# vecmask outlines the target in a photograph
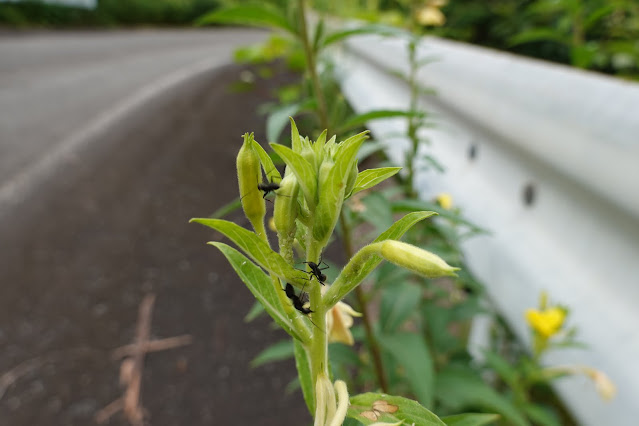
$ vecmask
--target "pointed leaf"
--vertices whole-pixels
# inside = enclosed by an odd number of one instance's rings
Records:
[[[344,272],[353,261],[353,258],[344,268],[324,296],[324,300],[332,306],[340,300],[357,286],[384,259],[380,255],[374,254],[368,258],[358,270],[356,277],[351,277],[347,283],[344,278]],[[401,219],[396,222],[376,239],[374,243],[390,239],[396,240],[402,237],[414,224],[435,214],[433,211],[423,211],[421,212],[413,212],[406,215]]]
[[[288,21],[286,15],[280,10],[268,4],[262,3],[253,3],[255,4],[235,5],[213,11],[202,16],[196,21],[196,25],[202,26],[212,24],[234,24],[249,25],[261,27],[279,28],[289,32],[295,35],[295,31]]]
[[[406,35],[406,31],[393,27],[381,25],[368,25],[346,30],[338,31],[332,33],[326,37],[321,47],[325,47],[329,45],[343,40],[351,36],[373,34],[384,36],[402,36]]]
[[[359,173],[356,180],[354,188],[348,196],[349,197],[359,192],[372,187],[398,173],[403,168],[399,167],[384,167],[386,168],[367,169]]]
[[[397,331],[400,326],[412,315],[416,313],[416,310],[422,300],[422,290],[418,285],[408,282],[395,282],[394,285],[388,287],[383,291],[380,305],[379,324],[384,334],[391,334]]]
[[[220,232],[230,239],[247,254],[259,265],[266,270],[284,280],[302,289],[308,283],[307,276],[304,272],[298,270],[289,265],[281,255],[275,252],[262,240],[254,233],[232,222],[218,219],[197,218],[190,221],[196,222],[214,229]],[[210,244],[215,245],[212,241]]]
[[[416,426],[445,426],[445,423],[433,413],[421,405],[416,401],[406,398],[398,396],[392,396],[380,393],[366,393],[353,396],[350,399],[351,404],[348,410],[348,416],[359,421],[365,425],[381,422],[398,422],[403,421],[407,424],[413,424]],[[373,411],[375,407],[381,408],[379,410]],[[395,408],[393,407],[397,407],[396,411],[391,413]],[[380,401],[384,402],[382,405]]]
[[[307,352],[301,342],[296,339],[294,341],[294,353],[296,362],[296,366],[298,373],[299,383],[303,393],[304,399],[311,415],[314,415],[315,411],[314,386],[312,381],[310,365]]]
[[[481,426],[488,425],[497,421],[501,417],[496,414],[486,414],[469,413],[465,414],[454,415],[441,418],[447,426]]]
[[[272,142],[278,142],[280,135],[288,123],[289,121],[289,117],[296,115],[300,110],[302,106],[301,103],[295,103],[293,104],[288,104],[279,106],[268,115],[266,122],[266,129],[267,141]]]
[[[272,181],[274,176],[277,180],[281,180],[281,176],[279,172],[275,166],[272,159],[269,155],[264,149],[257,141],[253,140],[253,146],[259,157],[261,165],[268,180]]]
[[[450,366],[440,371],[437,376],[436,381],[435,394],[440,402],[450,410],[461,411],[468,407],[473,407],[500,414],[510,424],[517,426],[531,426],[523,413],[509,400],[486,384],[476,373],[468,369],[457,366]]]
[[[402,368],[414,394],[422,405],[431,406],[432,404],[434,384],[434,368],[432,358],[430,352],[421,335],[407,332],[402,333],[386,334],[382,334],[378,336],[380,344],[384,350],[391,354]]]
[[[236,250],[223,243],[215,242],[210,244],[218,248],[225,256],[242,281],[246,284],[249,289],[260,302],[268,314],[288,333],[296,339],[301,339],[292,323],[281,307],[279,297],[275,292],[276,291],[270,278],[257,266]]]
[[[311,164],[301,155],[295,152],[291,148],[278,144],[271,144],[273,149],[291,169],[297,178],[309,208],[313,208],[316,204],[315,198],[317,190],[317,184],[316,175]]]
[[[341,143],[338,147],[338,151],[335,157],[335,163],[330,171],[326,180],[323,184],[321,190],[315,216],[316,220],[313,229],[313,236],[316,241],[320,242],[321,247],[325,245],[335,226],[340,213],[342,204],[345,196],[346,184],[359,148],[366,138],[368,132],[363,132],[352,137]]]
[[[276,343],[268,347],[258,354],[250,363],[251,367],[255,368],[265,364],[288,359],[294,356],[294,344],[292,340],[288,339]]]

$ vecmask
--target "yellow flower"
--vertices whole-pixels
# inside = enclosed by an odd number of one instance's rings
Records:
[[[437,203],[443,208],[447,210],[451,209],[453,205],[453,201],[452,196],[448,193],[440,193],[436,198]]]
[[[354,345],[354,340],[350,330],[353,324],[353,316],[360,317],[363,315],[357,312],[347,304],[339,301],[327,314],[327,320],[328,338],[329,342],[338,342],[350,345]]]
[[[429,0],[422,6],[416,10],[416,20],[420,25],[429,26],[441,26],[445,24],[446,19],[440,8],[444,6],[448,2],[445,0]]]
[[[566,314],[565,310],[557,307],[553,307],[544,310],[528,309],[525,315],[527,321],[530,327],[546,339],[547,339],[556,334],[562,327]]]

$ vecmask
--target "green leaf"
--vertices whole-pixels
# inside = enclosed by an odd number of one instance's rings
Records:
[[[358,151],[361,145],[367,137],[368,131],[365,131],[347,139],[338,145],[337,152],[335,156],[335,163],[330,171],[321,189],[319,196],[319,200],[315,214],[316,221],[313,227],[313,236],[316,241],[320,242],[321,247],[325,245],[335,226],[340,213],[341,207],[345,196],[346,184]]]
[[[421,301],[421,295],[422,291],[420,287],[414,284],[407,282],[397,282],[395,285],[389,286],[383,291],[380,306],[380,315],[379,320],[383,334],[393,334],[410,316],[414,314]]]
[[[317,181],[315,172],[312,165],[301,155],[293,151],[291,148],[278,144],[270,143],[273,149],[291,169],[297,178],[307,203],[310,209],[314,208],[316,204]]]
[[[276,343],[266,348],[251,361],[250,365],[254,368],[272,362],[288,359],[294,356],[294,344],[292,340],[288,339]]]
[[[315,410],[314,386],[312,381],[310,365],[307,352],[302,344],[299,340],[295,339],[294,342],[294,352],[299,381],[303,394],[304,399],[311,415],[314,415]]]
[[[230,213],[241,208],[241,202],[240,197],[235,198],[235,199],[219,208],[211,214],[209,218],[215,218],[213,219],[221,218]]]
[[[421,404],[428,406],[432,405],[434,382],[434,370],[433,361],[429,350],[421,336],[415,333],[403,332],[404,333],[382,334],[378,335],[379,342],[383,349],[390,353],[404,371],[406,378],[410,385],[413,392]]]
[[[225,256],[242,281],[244,282],[252,293],[260,302],[268,314],[288,333],[296,339],[302,339],[281,306],[279,297],[275,292],[276,290],[270,278],[261,269],[239,252],[231,247],[223,243],[215,242],[211,244],[218,248]]]
[[[356,180],[354,188],[348,196],[349,197],[359,192],[372,187],[398,173],[403,168],[399,167],[384,167],[386,168],[367,169],[359,173]]]
[[[524,414],[519,411],[507,398],[501,395],[481,380],[477,374],[468,368],[452,365],[440,371],[436,378],[435,395],[442,405],[453,411],[462,411],[470,407],[477,408],[502,415],[505,420],[516,426],[531,426]]]
[[[289,265],[281,255],[273,251],[266,242],[262,240],[254,233],[232,222],[219,219],[196,218],[189,221],[204,225],[219,231],[231,240],[255,261],[258,265],[280,278],[302,289],[308,283],[307,276],[304,272],[298,270]],[[208,244],[216,245],[213,241]]]
[[[264,309],[260,302],[256,300],[251,308],[244,318],[244,321],[248,323],[252,321],[262,314],[264,311]]]
[[[263,170],[267,177],[267,179],[272,180],[273,176],[280,180],[281,180],[281,176],[279,172],[275,166],[272,159],[269,155],[264,149],[257,141],[253,140],[253,146],[255,150],[258,154]]]
[[[447,426],[481,426],[488,425],[497,421],[500,416],[496,414],[483,414],[469,413],[465,414],[454,415],[441,418]]]
[[[454,211],[448,210],[433,202],[422,200],[412,199],[396,200],[392,202],[393,212],[419,211],[430,210],[442,217],[448,219],[454,223],[465,225],[475,232],[480,233],[485,233],[486,231],[471,222],[466,220]]]
[[[195,24],[199,26],[214,24],[234,24],[273,28],[279,28],[289,32],[295,35],[295,31],[288,21],[286,15],[279,9],[265,3],[253,3],[255,4],[236,5],[213,11],[204,15],[196,20]]]
[[[533,28],[535,29],[525,30],[509,39],[509,45],[514,46],[526,43],[545,41],[552,41],[563,44],[569,45],[570,43],[566,36],[553,29],[545,28]]]
[[[484,354],[487,365],[492,368],[503,381],[514,390],[518,390],[525,393],[520,384],[520,374],[516,368],[498,354],[487,349]]]
[[[368,194],[362,201],[366,208],[360,215],[365,221],[374,226],[373,234],[377,235],[392,226],[393,222],[393,214],[387,198],[379,192],[374,191]]]
[[[535,404],[523,404],[522,409],[528,416],[532,420],[537,424],[541,426],[561,426],[561,422],[557,415],[551,411],[547,408],[543,406]]]
[[[353,259],[347,264],[326,293],[323,299],[332,306],[340,300],[356,287],[384,259],[379,255],[373,254],[358,269],[356,277],[350,277],[347,283],[344,277],[344,272],[353,261]],[[390,239],[396,240],[402,237],[414,224],[435,214],[433,211],[423,211],[421,212],[413,212],[406,215],[396,222],[378,237],[374,242],[379,242]]]
[[[302,109],[302,103],[295,103],[293,104],[287,104],[279,106],[270,113],[266,121],[266,130],[267,140],[270,142],[278,142],[281,133],[289,122],[289,117],[294,116]]]
[[[357,420],[366,425],[368,425],[379,422],[396,422],[403,421],[407,424],[414,424],[416,426],[445,426],[446,424],[433,413],[421,405],[416,401],[399,396],[392,396],[380,393],[365,393],[350,397],[351,404],[348,409],[348,416]],[[393,413],[374,410],[374,405],[383,409],[384,405],[379,404],[379,401],[384,401],[389,404],[387,410],[395,405],[398,409]],[[375,420],[370,417],[377,417]]]
[[[373,34],[384,36],[402,36],[407,35],[405,31],[394,27],[379,25],[367,25],[351,29],[333,32],[326,37],[322,45],[322,48],[343,40],[351,36]]]
[[[426,113],[419,111],[389,110],[375,110],[353,116],[348,119],[341,125],[336,133],[341,134],[364,125],[365,124],[370,121],[378,119],[401,117],[418,117],[422,118],[426,117]]]

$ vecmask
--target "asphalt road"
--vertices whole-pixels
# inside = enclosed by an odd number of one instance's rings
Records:
[[[172,86],[204,71],[231,62],[232,53],[236,47],[256,42],[266,37],[263,31],[240,29],[160,31],[155,30],[96,32],[47,33],[4,35],[0,41],[0,209],[23,198],[54,170],[61,157],[73,155],[78,146],[86,143],[130,111]]]
[[[263,316],[248,325],[243,320],[252,303],[252,296],[219,252],[204,243],[221,237],[201,226],[186,223],[191,217],[206,216],[238,195],[235,180],[235,158],[244,132],[255,131],[257,140],[264,141],[264,121],[255,111],[264,101],[271,100],[274,87],[290,82],[291,75],[278,71],[272,80],[258,80],[254,90],[236,94],[229,88],[246,69],[236,65],[214,66],[228,62],[231,44],[261,38],[261,33],[227,30],[220,32],[180,32],[88,33],[16,37],[0,41],[0,94],[2,195],[0,215],[0,424],[14,426],[95,425],[95,414],[122,395],[118,381],[120,362],[112,358],[112,349],[131,343],[135,338],[139,304],[149,292],[157,296],[150,326],[152,339],[191,334],[192,345],[146,355],[141,401],[152,426],[236,424],[283,425],[309,424],[310,420],[300,393],[287,394],[285,387],[296,375],[292,360],[251,370],[247,365],[264,347],[287,336]],[[109,418],[108,425],[128,425],[120,412]],[[193,65],[215,51],[221,56],[208,58],[209,65]],[[20,59],[21,45],[30,54]]]

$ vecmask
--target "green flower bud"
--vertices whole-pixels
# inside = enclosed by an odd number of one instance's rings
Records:
[[[294,263],[292,248],[294,241],[297,228],[296,221],[299,210],[298,197],[299,185],[294,173],[287,173],[281,182],[274,208],[274,222],[278,235],[279,244],[281,253],[290,264]]]
[[[242,207],[246,216],[249,220],[258,234],[264,233],[264,219],[266,211],[265,201],[257,187],[262,181],[259,156],[253,147],[254,134],[245,133],[244,136],[244,142],[238,154],[236,162],[237,168],[239,188]]]
[[[456,276],[455,271],[460,269],[449,265],[440,257],[430,252],[403,242],[392,240],[386,240],[382,242],[381,251],[381,255],[387,260],[397,265],[431,278],[442,276]]]

